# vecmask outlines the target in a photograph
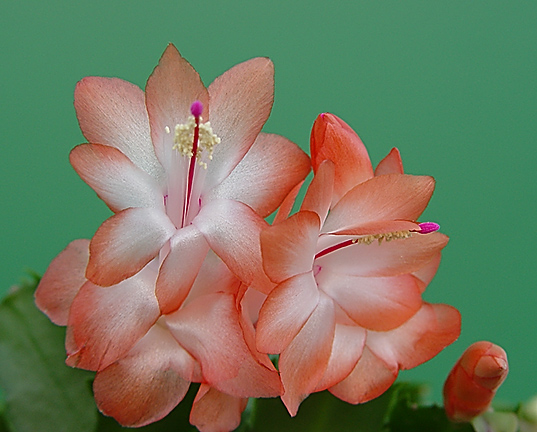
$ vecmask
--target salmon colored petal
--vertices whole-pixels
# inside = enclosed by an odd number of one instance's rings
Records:
[[[273,220],[273,224],[276,224],[288,218],[294,206],[296,198],[301,188],[305,181],[301,181],[294,187],[291,190],[288,194],[284,199]]]
[[[326,160],[320,164],[306,193],[300,210],[308,211],[312,211],[318,214],[322,225],[324,222],[331,204],[334,188],[335,165],[332,161]]]
[[[315,391],[321,391],[333,386],[346,378],[355,367],[361,356],[363,351],[366,337],[366,330],[360,327],[340,324],[336,324],[334,338],[330,358],[324,375],[317,387]]]
[[[239,323],[240,319],[233,295],[222,293],[215,293],[196,298],[187,305],[167,317],[167,323],[173,335],[201,364],[203,376],[208,384],[223,392],[236,397],[272,397],[280,395],[281,391],[279,378],[276,371],[258,363],[250,351],[243,337],[243,332]]]
[[[84,144],[76,147],[71,151],[70,160],[74,168],[80,176],[115,213],[130,207],[152,207],[164,209],[164,198],[160,187],[156,180],[135,165],[125,155],[115,148],[98,144]]]
[[[188,61],[184,59],[173,45],[169,43],[157,66],[149,78],[146,87],[146,103],[151,126],[151,135],[158,158],[168,172],[169,164],[172,159],[173,133],[176,124],[186,124],[188,118],[191,114],[190,109],[193,102],[197,100],[203,104],[204,108],[202,115],[206,122],[208,119],[208,93],[198,74]],[[172,133],[166,133],[167,126]]]
[[[84,284],[75,298],[71,307],[68,323],[69,328],[72,334],[72,340],[76,347],[76,351],[68,352],[67,364],[74,367],[92,370],[102,370],[128,353],[133,346],[142,338],[156,321],[160,314],[157,300],[154,294],[154,275],[152,269],[147,268],[134,277],[126,280],[112,287],[104,288],[88,282]]]
[[[184,397],[190,385],[190,377],[195,366],[195,360],[182,348],[178,344],[168,331],[159,325],[155,325],[151,329],[125,357],[97,373],[93,385],[94,394],[98,408],[106,415],[114,417],[121,425],[131,427],[140,427],[161,419],[167,415]]]
[[[266,217],[274,211],[296,184],[304,180],[311,168],[309,157],[296,145],[282,136],[262,133],[257,138],[248,152],[231,173],[216,188],[212,190],[209,198],[222,198],[240,201],[250,206],[262,217]]]
[[[435,275],[437,271],[440,264],[441,258],[441,252],[438,252],[433,258],[430,262],[420,269],[412,273],[416,279],[422,293],[424,292],[427,286],[431,281]]]
[[[110,286],[116,284],[140,271],[146,264],[158,255],[160,249],[174,233],[176,229],[164,212],[149,208],[129,208],[118,213],[107,220],[100,226],[90,243],[90,257],[85,276],[94,283],[101,286]]]
[[[177,231],[175,235],[170,239],[170,244],[171,250],[164,260],[160,268],[157,280],[155,293],[158,299],[162,314],[168,314],[178,309],[188,294],[207,254],[209,247],[204,237],[192,224]]]
[[[436,232],[428,234],[413,234],[410,238],[393,240],[379,244],[376,241],[370,244],[356,244],[345,247],[316,259],[314,264],[329,268],[332,272],[367,277],[376,277],[395,276],[416,271],[420,269],[432,260],[448,242],[448,237],[440,233]]]
[[[376,331],[387,331],[399,326],[413,316],[422,306],[421,292],[415,278],[408,274],[391,277],[360,277],[331,272],[327,269],[321,268],[316,277],[319,287],[336,302],[359,326]]]
[[[233,273],[247,285],[266,293],[272,289],[273,285],[263,271],[260,242],[259,237],[262,230],[269,225],[261,217],[245,204],[231,200],[218,199],[205,204],[198,215],[192,223],[203,233],[212,249],[220,257]]]
[[[400,369],[409,369],[417,366],[437,355],[441,350],[455,341],[460,333],[461,318],[459,312],[453,307],[442,304],[432,304],[424,303],[421,309],[409,320],[401,326],[388,332],[368,332],[367,344],[370,350],[377,356],[389,364],[396,363]]]
[[[263,258],[263,265],[266,273],[273,282],[279,283],[294,275],[312,271],[313,264],[320,226],[320,221],[317,214],[309,211],[302,211],[296,213],[286,220],[263,230],[261,234],[261,250]]]
[[[221,392],[205,384],[201,384],[192,407],[190,415],[190,423],[195,426],[200,432],[226,432],[234,430],[238,427],[241,421],[241,416],[247,404],[248,399],[234,397]]]
[[[38,308],[48,316],[51,321],[58,325],[63,326],[67,325],[69,312],[72,302],[82,286],[87,280],[85,277],[85,271],[89,256],[89,240],[84,239],[80,239],[72,242],[52,261],[47,270],[41,279],[39,284],[35,293],[35,301]]]
[[[256,340],[257,348],[262,352],[274,354],[281,353],[298,333],[317,306],[319,301],[319,292],[313,274],[309,272],[292,277],[279,285],[269,294],[260,311],[257,327]]]
[[[376,176],[388,174],[404,174],[403,166],[402,161],[399,150],[394,147],[386,157],[380,161],[375,170],[374,174]]]
[[[89,142],[115,147],[128,157],[133,163],[156,179],[162,179],[164,175],[163,168],[156,157],[150,135],[150,130],[148,116],[145,105],[145,97],[143,91],[135,85],[117,78],[87,77],[77,83],[75,91],[75,100],[74,104],[78,120],[83,134]]]
[[[426,207],[432,195],[434,188],[434,178],[425,176],[415,176],[395,174],[389,174],[373,178],[351,189],[338,203],[331,211],[323,227],[323,232],[331,232],[347,228],[356,227],[366,223],[382,220],[417,220]]]
[[[350,374],[342,381],[329,389],[332,394],[342,400],[352,404],[365,403],[383,394],[393,383],[397,377],[398,373],[398,367],[388,364],[374,355],[366,346],[363,351],[362,355],[356,366]]]
[[[334,308],[333,301],[321,293],[318,305],[301,330],[280,356],[279,367],[282,381],[285,391],[281,398],[291,416],[295,416],[301,403],[310,393],[314,392],[325,372],[329,361],[335,332]]]
[[[322,161],[329,159],[336,164],[334,191],[332,205],[336,204],[346,192],[355,186],[373,177],[373,169],[366,149],[358,135],[342,120],[333,114],[323,113],[316,120],[312,129],[310,141],[312,163],[315,174]]]
[[[209,87],[211,125],[215,134],[221,139],[221,143],[215,146],[212,161],[208,167],[206,181],[206,191],[217,185],[227,177],[248,151],[268,118],[273,104],[274,82],[274,66],[268,58],[254,58],[233,67],[216,79]]]

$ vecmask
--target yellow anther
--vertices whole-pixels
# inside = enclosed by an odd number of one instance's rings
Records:
[[[196,121],[193,116],[189,116],[187,124],[177,124],[175,127],[174,146],[172,148],[180,152],[182,155],[190,158],[194,156],[194,140],[196,125]],[[207,154],[207,158],[211,161],[213,153],[214,146],[222,140],[215,134],[213,132],[210,122],[201,123],[202,119],[200,116],[199,120],[198,145],[197,144],[196,158],[199,164],[205,168],[207,168],[207,164],[201,159],[204,152]]]
[[[378,241],[379,245],[384,241],[388,242],[392,240],[400,239],[404,239],[408,238],[412,236],[411,232],[407,230],[398,231],[380,234],[367,235],[367,236],[356,238],[352,240],[352,244],[366,244],[368,245],[372,243],[376,240]]]

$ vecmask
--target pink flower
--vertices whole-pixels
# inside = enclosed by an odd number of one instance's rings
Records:
[[[261,244],[265,273],[277,285],[270,293],[261,309],[257,326],[257,347],[261,352],[280,354],[279,368],[285,392],[282,398],[291,415],[295,415],[302,400],[310,393],[327,389],[340,398],[352,403],[365,402],[380,395],[393,383],[400,369],[412,368],[431,358],[456,339],[460,331],[460,314],[448,305],[433,305],[423,302],[421,294],[436,272],[440,259],[440,252],[447,242],[447,237],[435,231],[439,226],[416,222],[430,199],[434,186],[433,178],[402,174],[402,164],[397,150],[393,150],[378,166],[375,175],[365,148],[359,138],[345,122],[330,114],[321,114],[312,128],[311,151],[315,176],[306,194],[299,212],[284,220],[294,196],[290,195],[283,204],[275,224],[261,232]]]
[[[466,349],[449,374],[444,386],[444,403],[446,414],[451,420],[459,422],[469,421],[486,411],[489,407],[497,390],[506,378],[508,373],[507,355],[502,348],[490,342],[481,341],[471,345]]]

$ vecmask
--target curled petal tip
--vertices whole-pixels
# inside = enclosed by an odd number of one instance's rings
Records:
[[[190,108],[191,113],[195,118],[199,118],[201,115],[203,111],[203,104],[198,100],[197,100],[193,102]]]

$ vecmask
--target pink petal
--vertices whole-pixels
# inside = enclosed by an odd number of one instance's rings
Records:
[[[146,87],[146,101],[151,127],[151,135],[157,156],[164,167],[169,171],[169,164],[172,159],[171,155],[173,143],[173,131],[177,124],[185,124],[190,114],[191,104],[197,100],[201,102],[205,108],[202,114],[204,120],[208,121],[208,93],[198,74],[194,69],[179,53],[173,45],[169,43],[157,66],[149,78]],[[166,126],[172,133],[165,133]]]
[[[221,392],[205,384],[201,384],[190,414],[190,423],[203,432],[226,432],[234,430],[240,425],[242,413],[246,407],[247,399],[234,397]]]
[[[366,223],[382,220],[417,220],[428,204],[434,189],[434,181],[432,177],[395,174],[389,174],[375,177],[351,189],[338,203],[331,211],[323,228],[323,232],[330,232],[352,227],[356,227]]]
[[[320,226],[320,221],[318,215],[310,211],[302,211],[292,215],[289,219],[264,229],[261,233],[261,250],[263,258],[263,265],[266,273],[273,282],[279,283],[292,276],[311,271],[313,264]]]
[[[302,401],[311,393],[315,391],[327,368],[331,352],[334,336],[335,326],[333,301],[321,293],[318,305],[299,333],[282,353],[279,360],[279,367],[282,381],[285,391],[281,398],[288,410],[291,416],[295,416]]]
[[[95,399],[100,410],[106,415],[114,417],[121,425],[131,427],[140,427],[159,420],[164,417],[183,399],[190,385],[190,376],[195,366],[195,361],[175,340],[167,330],[156,324],[134,347],[125,357],[97,373],[93,385]]]
[[[417,281],[421,291],[423,293],[428,284],[429,284],[435,275],[437,271],[440,264],[441,258],[441,252],[438,252],[432,259],[432,260],[420,269],[414,272],[413,273]]]
[[[273,224],[276,224],[288,218],[294,206],[296,198],[301,188],[304,183],[304,180],[295,186],[288,194],[284,199],[274,218]]]
[[[421,308],[411,319],[401,326],[388,332],[368,332],[367,345],[374,354],[388,363],[397,363],[400,369],[409,369],[417,366],[437,355],[443,349],[455,341],[460,333],[460,313],[453,307],[442,304],[431,304],[425,303]]]
[[[234,296],[223,293],[216,293],[199,297],[168,317],[167,322],[172,333],[182,346],[190,352],[201,364],[203,376],[207,383],[220,391],[236,397],[244,398],[251,397],[271,397],[278,396],[281,392],[280,382],[277,371],[259,363],[251,353],[244,339],[240,321],[239,313],[236,307]]]
[[[157,255],[162,246],[175,233],[175,227],[163,211],[149,208],[129,208],[118,213],[107,220],[100,226],[90,243],[90,257],[86,273],[86,277],[97,285],[106,286],[114,285],[135,274]]]
[[[398,368],[385,362],[377,357],[365,346],[361,357],[353,371],[342,381],[329,389],[330,392],[342,400],[352,404],[365,403],[383,394],[394,382],[398,374]]]
[[[267,58],[255,58],[235,66],[216,79],[209,87],[211,125],[216,135],[220,137],[221,143],[214,147],[214,158],[208,167],[206,181],[206,190],[210,190],[227,177],[248,151],[268,118],[273,104],[274,82],[274,68],[272,62]]]
[[[391,277],[361,277],[332,272],[322,267],[316,278],[319,287],[339,305],[359,326],[369,329],[380,331],[390,330],[404,323],[418,311],[422,305],[421,292],[415,278],[408,274]]]
[[[84,144],[76,147],[71,151],[70,160],[74,168],[80,176],[115,213],[130,207],[147,207],[164,208],[164,201],[162,192],[156,180],[132,163],[125,155],[115,148],[98,144]]]
[[[309,157],[296,145],[282,136],[262,133],[257,138],[248,152],[231,173],[210,193],[209,198],[222,198],[240,201],[250,206],[262,217],[266,217],[274,211],[296,184],[302,181],[309,172],[311,167]]]
[[[37,307],[49,317],[55,324],[63,326],[67,325],[69,310],[74,299],[82,286],[86,282],[85,271],[89,255],[89,240],[84,239],[80,239],[72,242],[52,261],[42,278],[35,293],[35,300]]]
[[[404,174],[403,166],[402,161],[399,150],[394,147],[390,152],[377,166],[374,173],[376,176],[395,173],[400,174]]]
[[[323,113],[316,120],[312,129],[310,143],[313,169],[315,173],[322,162],[327,159],[332,161],[336,165],[334,191],[332,205],[336,204],[345,193],[356,185],[373,177],[373,169],[366,149],[358,135],[342,120],[333,114]]]
[[[155,273],[149,267],[135,276],[109,288],[97,286],[88,281],[84,284],[75,298],[71,307],[68,324],[76,351],[69,350],[67,362],[68,365],[91,370],[102,370],[125,355],[147,332],[155,322],[160,314],[157,300],[154,294]]]
[[[188,294],[197,276],[204,259],[207,254],[209,247],[204,237],[192,224],[186,227],[178,230],[174,236],[170,239],[171,250],[163,262],[160,268],[157,280],[155,293],[158,299],[162,314],[168,314],[179,308],[182,303]]]
[[[315,260],[316,265],[329,268],[332,272],[367,277],[377,277],[394,276],[419,270],[433,259],[448,242],[448,237],[439,232],[423,235],[415,234],[405,239],[398,239],[387,242],[366,244],[355,244],[325,255]]]
[[[280,353],[285,349],[300,330],[316,308],[319,301],[319,292],[313,274],[309,272],[292,277],[279,285],[269,294],[260,311],[257,326],[256,343],[258,349],[262,352],[274,354]]]
[[[88,141],[92,143],[97,143],[117,148],[130,159],[133,163],[156,179],[162,179],[164,175],[163,169],[155,155],[150,135],[149,122],[145,104],[143,91],[135,85],[116,78],[86,77],[77,84],[75,91],[75,107],[81,130]]]
[[[305,195],[301,208],[301,210],[307,210],[312,211],[318,214],[322,225],[325,220],[332,201],[334,182],[335,166],[333,162],[326,160],[320,164],[310,185]]]
[[[263,271],[261,252],[259,237],[262,230],[269,225],[261,217],[245,204],[231,200],[218,199],[210,202],[203,206],[200,212],[192,223],[203,233],[212,249],[220,257],[233,273],[247,285],[266,293],[272,289],[273,285]]]
[[[356,365],[362,354],[364,347],[366,335],[365,329],[357,326],[352,326],[340,324],[336,324],[334,338],[330,358],[324,375],[314,391],[321,391],[331,387],[346,378]]]

